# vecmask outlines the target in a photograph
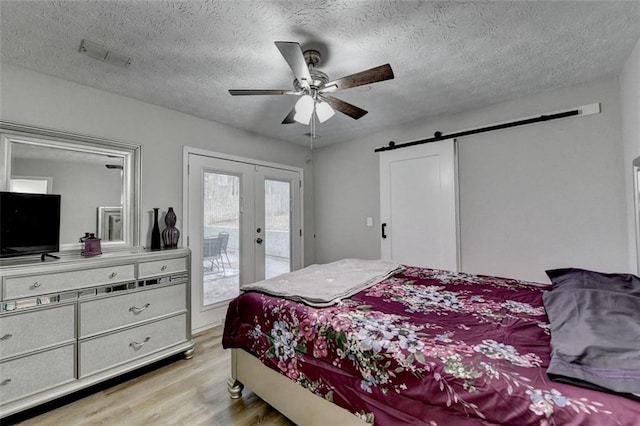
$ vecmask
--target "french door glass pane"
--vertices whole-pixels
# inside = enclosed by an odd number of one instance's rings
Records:
[[[265,179],[265,278],[267,279],[291,271],[291,193],[290,182],[285,182]]]
[[[236,297],[239,293],[239,268],[240,200],[240,177],[227,174],[204,172],[203,198],[204,202],[203,222],[203,305],[206,306],[222,302]]]

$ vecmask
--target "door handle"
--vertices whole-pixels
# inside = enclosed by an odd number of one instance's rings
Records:
[[[262,244],[263,240],[262,238],[257,238],[256,241],[257,244]]]
[[[384,239],[388,238],[385,232],[387,224],[388,223],[382,223],[381,226],[381,237]]]

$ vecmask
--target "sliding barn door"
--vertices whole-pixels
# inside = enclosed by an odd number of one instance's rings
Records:
[[[457,193],[456,148],[454,139],[380,152],[381,246],[382,258],[413,266],[420,266],[457,271],[459,267]]]

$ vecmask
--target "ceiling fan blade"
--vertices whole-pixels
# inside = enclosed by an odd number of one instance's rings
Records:
[[[321,98],[328,103],[331,107],[340,112],[356,120],[360,118],[369,112],[356,106],[351,104],[332,96],[328,95],[322,95]]]
[[[229,89],[229,93],[234,96],[257,95],[299,95],[302,93],[291,90],[254,90],[248,89],[250,90],[240,89]]]
[[[296,113],[295,106],[292,109],[282,122],[281,124],[290,124],[295,123],[294,117]]]
[[[326,83],[320,91],[323,93],[365,85],[387,80],[394,78],[394,74],[390,64],[386,64],[363,71],[335,80]]]
[[[309,83],[311,79],[310,73],[301,48],[300,44],[296,42],[292,42],[276,41],[275,44],[290,67],[301,86],[305,88],[309,88]]]

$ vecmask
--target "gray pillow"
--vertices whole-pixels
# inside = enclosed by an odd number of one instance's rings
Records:
[[[640,277],[630,274],[610,274],[575,268],[566,268],[546,271],[553,284],[553,290],[543,293],[543,302],[550,320],[552,354],[547,373],[552,380],[568,382],[581,386],[604,389],[625,394],[640,394]]]

